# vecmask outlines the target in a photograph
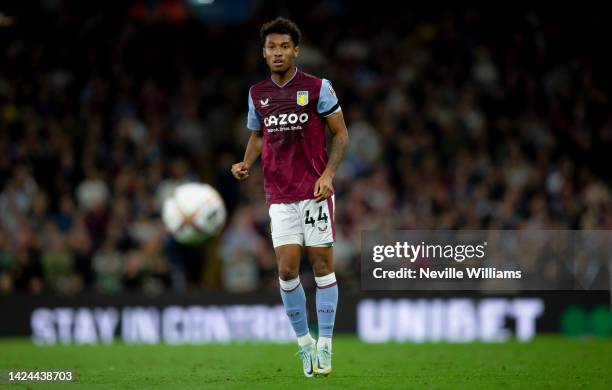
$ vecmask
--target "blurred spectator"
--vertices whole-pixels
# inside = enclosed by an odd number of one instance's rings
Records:
[[[96,291],[103,293],[116,293],[122,290],[122,283],[121,279],[123,274],[124,262],[123,255],[118,249],[117,238],[109,234],[100,248],[94,255],[92,261],[93,270],[96,276],[95,281],[95,285]]]
[[[43,249],[41,253],[41,263],[44,274],[45,282],[50,291],[57,292],[78,292],[79,286],[73,284],[76,282],[71,278],[74,272],[74,254],[67,245],[65,241],[55,226],[49,223],[45,227],[45,238],[42,244]]]
[[[259,268],[263,266],[258,263],[263,259],[272,257],[273,255],[268,248],[268,244],[255,228],[255,222],[253,218],[253,211],[247,208],[239,208],[234,214],[227,227],[220,244],[220,252],[223,263],[223,267],[222,278],[224,289],[230,292],[252,292],[258,289],[260,281]]]
[[[79,205],[83,209],[87,211],[93,212],[105,206],[109,200],[109,190],[105,181],[97,170],[93,168],[87,168],[85,180],[78,185],[76,189],[76,193]]]

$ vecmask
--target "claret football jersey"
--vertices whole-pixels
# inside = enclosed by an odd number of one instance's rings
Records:
[[[325,79],[320,79],[296,69],[295,75],[283,85],[277,84],[271,77],[252,86],[249,91],[247,127],[252,131],[263,131],[262,164],[267,204],[288,203],[314,198],[314,185],[325,169],[328,161],[325,132],[325,117],[341,111],[338,100],[330,82]]]

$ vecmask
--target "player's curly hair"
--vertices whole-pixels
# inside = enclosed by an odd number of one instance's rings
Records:
[[[278,17],[271,21],[266,23],[261,27],[260,34],[262,45],[265,44],[265,40],[267,35],[276,33],[277,34],[286,34],[290,36],[295,46],[299,46],[300,41],[301,37],[301,32],[297,25],[289,19],[282,17]]]

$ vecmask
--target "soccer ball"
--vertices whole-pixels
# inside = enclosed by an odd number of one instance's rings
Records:
[[[172,195],[164,201],[162,211],[162,218],[166,228],[178,242],[188,245],[201,245],[209,239],[219,233],[224,225],[226,217],[226,208],[220,195],[211,185],[200,183],[187,183],[177,187]]]

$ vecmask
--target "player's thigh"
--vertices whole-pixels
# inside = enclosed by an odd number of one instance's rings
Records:
[[[295,244],[289,244],[285,245],[281,245],[274,248],[276,256],[279,276],[282,280],[290,280],[296,278],[299,274],[301,254],[302,246]]]
[[[301,219],[300,211],[297,203],[290,203],[288,204],[274,204],[270,205],[269,212],[271,222],[270,226],[273,245],[275,248],[280,246],[292,244],[304,245],[304,237]]]
[[[269,209],[271,221],[271,234],[276,256],[279,275],[282,280],[289,280],[298,276],[301,256],[301,248],[304,243],[304,237],[299,209],[296,202],[287,204],[272,204]]]
[[[333,272],[334,265],[333,264],[333,246],[321,246],[319,247],[306,247],[307,255],[315,276],[318,277],[327,275]]]
[[[318,202],[313,199],[303,201],[299,203],[302,220],[305,246],[310,247],[321,247],[332,246],[335,239],[335,233],[334,208],[335,197],[333,196],[322,201]]]

